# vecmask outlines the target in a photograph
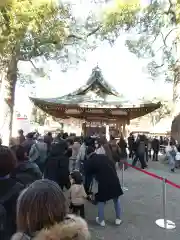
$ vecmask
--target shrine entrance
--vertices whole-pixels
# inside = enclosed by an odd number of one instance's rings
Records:
[[[99,67],[97,67],[92,70],[92,74],[86,84],[75,91],[66,95],[61,97],[45,99],[35,98],[30,98],[34,103],[37,107],[41,109],[50,115],[57,118],[65,119],[69,119],[74,118],[82,120],[82,131],[83,135],[92,135],[96,133],[102,135],[107,134],[107,132],[115,137],[120,136],[121,132],[125,137],[126,133],[127,135],[126,126],[130,124],[130,120],[143,116],[157,109],[161,106],[161,102],[155,103],[142,103],[132,104],[128,101],[124,99],[122,95],[117,92],[110,84],[106,82]]]

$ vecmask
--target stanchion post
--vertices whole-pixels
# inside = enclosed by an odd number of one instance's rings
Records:
[[[164,225],[167,230],[167,223],[166,208],[166,201],[167,203],[166,198],[166,180],[167,179],[163,178],[162,185],[162,191],[163,197],[162,201],[163,207],[163,213]]]
[[[160,219],[156,220],[155,224],[156,222],[156,226],[157,225],[162,228],[170,230],[175,229],[176,227],[175,223],[169,220],[167,220],[167,214],[166,209],[167,211],[166,205],[167,201],[166,203],[166,178],[163,178],[162,183],[162,205],[163,215],[163,219]]]
[[[127,191],[129,189],[124,186],[124,176],[125,168],[125,164],[123,162],[122,171],[122,178],[121,183],[123,191]]]
[[[124,164],[123,162],[122,169],[122,176],[121,174],[122,178],[121,181],[122,189],[124,186]]]

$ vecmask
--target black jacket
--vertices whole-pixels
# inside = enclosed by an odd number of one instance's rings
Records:
[[[158,152],[160,148],[160,144],[159,140],[155,138],[155,139],[152,140],[152,144],[151,145],[153,150]]]
[[[11,174],[11,177],[21,183],[25,185],[26,186],[37,180],[41,179],[42,178],[42,174],[38,166],[34,163],[29,161],[25,161],[25,162],[20,163],[14,170]]]
[[[10,239],[10,236],[16,232],[16,202],[18,197],[20,193],[24,188],[24,185],[18,183],[15,179],[9,178],[7,179],[0,180],[0,199],[5,196],[11,192],[13,187],[16,185],[15,190],[12,195],[3,205],[6,210],[7,215],[7,219],[8,229],[7,238],[6,238],[2,240]]]
[[[65,150],[61,143],[56,143],[58,144],[53,144],[48,158],[46,164],[44,174],[44,178],[54,181],[60,185],[61,187],[65,186],[68,188],[70,187],[69,172],[69,159],[65,154]]]
[[[35,144],[35,141],[33,139],[29,138],[27,138],[21,145],[23,146],[28,156],[29,156],[29,153],[33,144]]]
[[[88,158],[86,162],[85,168],[86,174],[93,176],[94,176],[98,183],[98,188],[97,199],[95,199],[99,202],[104,202],[118,197],[123,194],[118,176],[113,162],[109,160],[107,156],[103,155],[92,154],[91,157]]]
[[[127,158],[127,152],[126,147],[127,149],[127,144],[125,140],[124,139],[120,139],[119,143],[118,144],[120,148],[121,152],[120,155],[122,159],[125,158]]]

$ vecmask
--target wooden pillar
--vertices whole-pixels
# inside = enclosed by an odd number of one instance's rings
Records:
[[[86,136],[86,122],[82,123],[82,135],[85,136]]]
[[[122,132],[124,139],[126,136],[126,125],[125,121],[123,121],[122,128]]]
[[[130,133],[130,119],[128,115],[128,117],[126,127],[126,133],[128,137]]]
[[[125,119],[123,122],[122,129],[122,133],[124,138],[126,138],[128,134],[127,130],[127,126],[129,122],[128,119]]]
[[[110,124],[106,123],[106,138],[108,142],[110,139],[109,125]]]
[[[120,137],[122,130],[122,124],[121,120],[118,119],[116,123],[116,127],[119,133],[118,132],[118,137]]]

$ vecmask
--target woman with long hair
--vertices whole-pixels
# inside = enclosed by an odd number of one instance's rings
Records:
[[[45,240],[54,239],[52,240],[67,239],[88,240],[90,236],[86,222],[80,218],[70,215],[69,217],[67,214],[67,210],[68,210],[65,197],[63,193],[58,184],[52,181],[48,180],[38,180],[33,183],[25,190],[23,191],[18,200],[17,207],[17,232],[12,238],[12,240]]]
[[[121,211],[120,200],[119,198],[123,193],[116,170],[115,165],[107,156],[103,154],[99,154],[99,155],[95,153],[95,148],[91,147],[93,146],[88,146],[87,151],[87,158],[85,166],[85,171],[86,175],[90,180],[93,176],[96,179],[98,187],[98,191],[95,195],[95,201],[97,202],[98,206],[98,218],[97,216],[96,221],[100,226],[104,227],[105,226],[105,222],[104,211],[105,203],[110,200],[113,200],[116,217],[115,223],[116,225],[120,225],[122,221],[121,218]],[[87,188],[86,187],[86,192],[89,192]],[[90,184],[86,186],[90,188]]]

